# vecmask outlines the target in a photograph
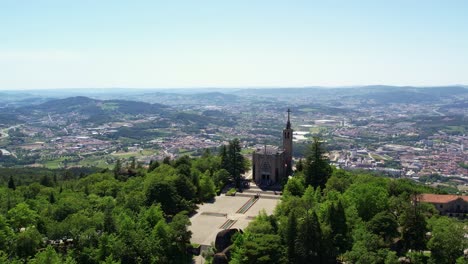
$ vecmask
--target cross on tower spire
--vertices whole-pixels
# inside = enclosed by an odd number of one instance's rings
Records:
[[[289,107],[287,111],[288,115],[288,118],[286,126],[286,129],[291,129],[290,116],[290,114],[291,112]]]

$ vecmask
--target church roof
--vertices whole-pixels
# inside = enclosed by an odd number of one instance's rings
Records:
[[[284,151],[279,149],[278,147],[269,145],[268,145],[261,147],[257,147],[257,148],[255,152],[256,154],[267,155],[271,155],[280,154],[284,152]]]

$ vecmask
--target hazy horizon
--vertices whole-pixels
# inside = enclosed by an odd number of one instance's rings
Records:
[[[69,90],[69,91],[76,90],[90,91],[95,90],[101,91],[102,90],[155,90],[159,91],[174,90],[232,90],[240,89],[238,90],[249,89],[342,89],[365,88],[378,87],[401,88],[418,88],[423,89],[428,88],[451,87],[460,87],[468,89],[468,85],[460,84],[434,85],[417,86],[405,85],[397,85],[375,84],[371,84],[367,85],[360,85],[338,86],[316,86],[312,85],[308,86],[248,86],[228,87],[230,86],[221,87],[91,87],[87,88],[73,87],[63,88],[59,87],[55,88],[27,88],[9,89],[0,87],[0,91],[5,92],[17,92],[38,91]]]

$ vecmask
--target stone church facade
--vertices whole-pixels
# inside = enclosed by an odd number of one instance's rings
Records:
[[[257,149],[253,154],[252,159],[253,168],[252,169],[254,181],[259,185],[273,185],[281,182],[291,174],[292,170],[293,133],[293,129],[291,128],[290,117],[290,111],[288,108],[288,117],[286,127],[283,131],[283,144],[282,148],[274,146],[265,146]]]

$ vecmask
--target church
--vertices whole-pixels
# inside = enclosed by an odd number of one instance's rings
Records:
[[[253,168],[252,169],[254,181],[259,185],[274,185],[281,182],[291,174],[292,170],[293,133],[293,129],[291,128],[290,115],[290,109],[288,109],[288,117],[286,127],[283,131],[283,144],[281,148],[274,146],[265,146],[255,150],[252,157]]]

